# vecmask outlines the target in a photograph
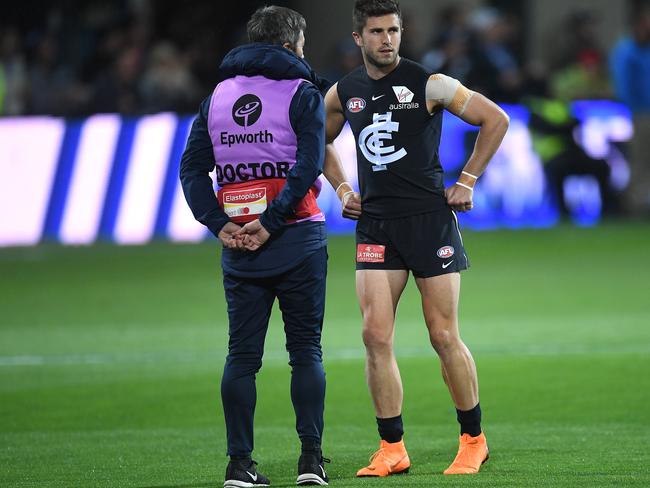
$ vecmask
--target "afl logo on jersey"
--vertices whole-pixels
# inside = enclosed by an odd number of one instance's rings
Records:
[[[437,256],[442,259],[446,259],[451,257],[453,256],[455,251],[453,247],[451,246],[446,246],[439,248],[437,251]]]
[[[366,101],[363,99],[358,97],[354,97],[354,98],[349,99],[346,104],[348,111],[349,111],[353,113],[357,113],[363,110],[366,106]]]
[[[262,104],[260,99],[254,94],[245,94],[235,102],[232,108],[232,116],[234,121],[239,125],[246,128],[254,124],[259,118],[262,112]]]

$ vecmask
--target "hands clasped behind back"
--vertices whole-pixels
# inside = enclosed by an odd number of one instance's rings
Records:
[[[232,222],[228,222],[219,233],[219,238],[226,249],[227,248],[242,251],[255,251],[261,247],[268,239],[270,235],[259,221],[259,218],[242,227]]]

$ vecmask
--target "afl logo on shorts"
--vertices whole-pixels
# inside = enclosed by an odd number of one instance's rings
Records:
[[[363,98],[355,97],[348,100],[346,105],[348,110],[349,111],[353,113],[357,113],[363,110],[366,106],[366,102]]]
[[[439,248],[437,251],[437,256],[442,259],[446,259],[452,257],[454,254],[454,248],[451,246],[446,246]]]
[[[262,110],[262,104],[260,99],[254,94],[245,94],[234,103],[232,110],[232,116],[234,121],[239,125],[246,128],[254,124],[260,117]]]

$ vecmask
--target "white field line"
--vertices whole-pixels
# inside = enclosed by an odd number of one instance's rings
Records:
[[[8,355],[0,356],[0,367],[32,366],[37,367],[44,366],[113,365],[181,363],[188,364],[223,363],[225,356],[220,352],[211,353],[207,352],[170,351],[168,352],[149,352],[54,355]],[[565,346],[541,345],[492,347],[488,346],[471,348],[474,355],[506,356],[559,356],[601,354],[650,354],[650,344],[632,344],[617,346],[589,346],[571,345]],[[323,356],[325,362],[360,360],[366,356],[363,348],[326,348]],[[418,358],[435,357],[435,352],[430,348],[420,347],[396,348],[396,358]],[[288,352],[275,350],[265,352],[264,361],[271,362],[288,362]]]

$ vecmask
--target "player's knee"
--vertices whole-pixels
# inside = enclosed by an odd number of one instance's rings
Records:
[[[393,344],[392,335],[376,327],[366,327],[363,328],[362,336],[364,344],[368,350],[380,350],[391,349]]]
[[[459,339],[457,335],[447,329],[439,329],[433,328],[429,330],[430,341],[435,350],[439,352],[444,352],[452,348],[459,343]]]

